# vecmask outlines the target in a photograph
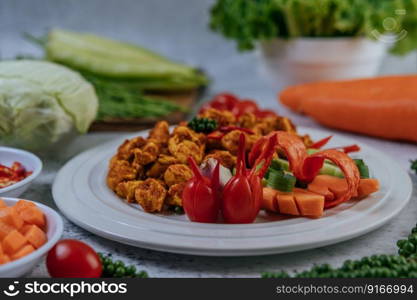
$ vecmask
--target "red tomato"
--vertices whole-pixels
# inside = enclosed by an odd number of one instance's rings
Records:
[[[230,93],[220,93],[214,97],[212,101],[210,101],[210,106],[213,108],[221,110],[231,110],[239,103],[239,99],[234,95]]]
[[[259,118],[274,117],[278,115],[273,111],[271,110],[259,110],[255,115]]]
[[[46,262],[48,271],[51,276],[61,278],[100,278],[102,271],[102,264],[98,255],[89,245],[77,240],[66,239],[60,241],[48,252]]]
[[[241,101],[236,105],[232,111],[236,116],[239,116],[245,113],[252,113],[256,114],[259,110],[259,109],[256,103],[252,100],[250,100],[246,99]]]

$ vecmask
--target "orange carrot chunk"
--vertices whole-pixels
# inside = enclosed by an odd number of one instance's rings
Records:
[[[305,190],[295,189],[294,193],[294,197],[301,216],[316,218],[323,216],[325,198],[321,195],[316,194]]]
[[[379,181],[376,179],[370,178],[366,178],[368,179],[361,179],[359,184],[358,191],[358,198],[363,198],[379,190]]]
[[[0,241],[2,241],[10,232],[14,230],[14,228],[7,224],[3,222],[0,222]]]
[[[297,216],[301,215],[297,207],[294,197],[292,193],[286,193],[278,192],[277,197],[277,201],[280,213],[285,214]]]
[[[45,244],[47,239],[46,235],[38,226],[34,225],[30,225],[30,227],[26,232],[24,235],[30,244],[37,249],[38,248]]]
[[[11,261],[10,257],[6,254],[2,254],[4,255],[0,255],[0,265],[7,263]]]
[[[1,222],[5,223],[14,228],[19,229],[23,226],[23,220],[19,215],[16,210],[12,207],[8,207],[0,209],[0,222]]]
[[[25,236],[24,236],[16,230],[13,230],[4,238],[2,243],[3,249],[6,254],[12,255],[15,253],[27,243],[27,240]]]
[[[36,209],[36,205],[32,202],[24,200],[19,200],[14,206],[18,213],[20,213],[23,209],[31,207],[35,207]]]
[[[35,251],[35,249],[32,245],[28,244],[22,247],[22,248],[12,255],[11,256],[11,260],[15,260],[23,257]]]
[[[8,206],[7,205],[3,199],[1,197],[0,200],[0,208],[4,208]]]
[[[278,191],[274,189],[268,187],[264,187],[263,190],[263,197],[261,205],[262,208],[273,212],[279,212],[279,209],[277,201],[277,197]]]

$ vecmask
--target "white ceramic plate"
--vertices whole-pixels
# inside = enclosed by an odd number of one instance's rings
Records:
[[[326,211],[324,217],[319,219],[297,218],[281,218],[262,213],[254,224],[233,225],[192,223],[184,216],[168,216],[145,213],[137,206],[129,205],[113,193],[106,185],[106,177],[109,160],[124,139],[119,139],[87,151],[79,155],[66,164],[59,172],[53,186],[53,197],[60,210],[73,222],[91,232],[106,238],[130,245],[169,252],[213,256],[230,256],[259,255],[289,252],[332,244],[359,236],[379,227],[398,214],[411,198],[412,185],[409,176],[390,158],[377,150],[361,144],[362,151],[355,155],[364,159],[369,166],[373,176],[380,180],[382,190],[361,201],[352,201]],[[300,128],[300,132],[308,132],[315,140],[330,135],[326,132],[314,129]],[[353,140],[335,136],[329,146],[349,145],[357,142]],[[147,135],[146,131],[135,135]]]

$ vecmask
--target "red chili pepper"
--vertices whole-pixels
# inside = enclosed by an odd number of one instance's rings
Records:
[[[328,143],[329,141],[333,136],[331,135],[316,142],[311,145],[310,148],[316,149],[320,149]]]
[[[352,145],[339,148],[334,148],[336,149],[340,149],[345,153],[357,152],[361,150],[361,148],[356,144]]]
[[[207,135],[207,139],[220,140],[225,136],[225,133],[223,133],[219,131],[215,131]]]
[[[262,185],[261,181],[265,172],[268,167],[274,153],[276,137],[275,136],[270,138],[267,145],[257,161],[261,164],[254,166],[250,172],[246,169],[245,135],[241,134],[239,142],[238,160],[236,167],[236,175],[229,180],[225,186],[223,192],[222,211],[224,219],[226,223],[252,223],[258,214],[260,209],[262,197]]]
[[[28,172],[19,162],[14,162],[11,167],[8,167],[0,164],[0,180],[1,178],[0,188],[2,188],[8,186],[24,179],[30,175],[32,174],[32,172]]]
[[[188,161],[194,176],[194,177],[187,182],[182,193],[183,205],[185,212],[190,220],[196,222],[211,223],[215,223],[218,218],[220,210],[220,200],[219,196],[220,178],[220,165],[218,161],[213,173],[212,179],[203,176],[193,157],[189,157]]]

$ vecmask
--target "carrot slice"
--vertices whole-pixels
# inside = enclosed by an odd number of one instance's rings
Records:
[[[286,193],[278,192],[277,197],[277,201],[280,213],[285,214],[297,216],[301,215],[297,207],[294,197],[292,193]]]
[[[264,187],[263,190],[263,196],[261,204],[261,208],[265,209],[269,211],[275,212],[279,212],[279,209],[277,201],[277,197],[278,191],[274,189],[268,187]]]
[[[358,198],[362,198],[366,197],[371,194],[378,191],[379,189],[379,181],[376,179],[370,178],[366,178],[368,179],[361,179],[359,185],[357,193]]]
[[[318,218],[323,215],[324,207],[325,200],[323,196],[303,190],[299,189],[294,189],[294,197],[301,216],[311,217],[314,218]]]
[[[32,245],[28,244],[22,247],[22,248],[12,255],[11,256],[11,260],[15,260],[23,257],[35,251],[35,249]]]
[[[6,254],[2,254],[4,255],[0,255],[0,265],[7,263],[11,261],[10,257]]]
[[[345,179],[347,182],[347,189],[344,193],[339,195],[336,200],[330,201],[325,203],[325,208],[330,208],[338,205],[348,200],[353,196],[356,195],[359,184],[360,178],[360,174],[358,169],[354,161],[346,154],[342,152],[335,150],[330,149],[317,152],[309,157],[319,157],[323,159],[327,159],[331,161],[337,165],[341,170],[344,173]]]
[[[37,249],[38,248],[45,244],[46,240],[47,240],[45,232],[42,231],[38,226],[34,225],[30,225],[30,227],[26,232],[24,235],[30,244]]]
[[[20,213],[23,209],[31,207],[35,207],[36,209],[36,205],[32,202],[24,200],[19,200],[14,206],[17,211],[18,212]]]
[[[15,207],[8,207],[0,209],[0,222],[6,223],[7,224],[17,229],[20,229],[23,225],[23,219],[22,219],[14,208]]]
[[[14,228],[7,224],[3,222],[0,222],[0,241],[2,241],[10,232],[14,230]]]
[[[0,208],[4,208],[8,206],[7,205],[3,199],[1,197],[0,200]]]
[[[27,239],[20,233],[16,230],[13,230],[4,238],[2,244],[4,252],[10,255],[12,255],[15,253],[27,243]]]
[[[36,225],[42,229],[45,225],[45,217],[42,211],[41,211],[36,207],[29,207],[25,208],[20,211],[20,215],[24,221],[25,222],[32,225]]]

